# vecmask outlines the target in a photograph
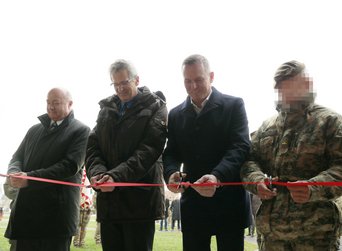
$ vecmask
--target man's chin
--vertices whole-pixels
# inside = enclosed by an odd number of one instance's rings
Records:
[[[54,121],[58,121],[58,118],[56,116],[48,114],[49,118]]]

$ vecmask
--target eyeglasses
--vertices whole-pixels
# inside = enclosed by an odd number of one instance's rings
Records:
[[[113,83],[110,84],[114,86],[114,88],[115,88],[128,86],[133,79],[129,79],[127,80],[122,81],[118,83],[111,82]]]

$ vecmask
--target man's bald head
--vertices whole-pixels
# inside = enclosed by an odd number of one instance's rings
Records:
[[[71,93],[67,90],[63,88],[53,88],[48,92],[47,101],[47,112],[50,119],[54,121],[58,121],[62,120],[66,117],[68,116],[72,109],[72,105],[73,103]]]

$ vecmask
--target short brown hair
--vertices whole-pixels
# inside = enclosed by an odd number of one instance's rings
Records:
[[[303,72],[305,68],[305,66],[303,63],[293,60],[283,64],[277,69],[274,77],[275,83],[275,88],[277,88],[277,86],[280,82],[291,78]]]

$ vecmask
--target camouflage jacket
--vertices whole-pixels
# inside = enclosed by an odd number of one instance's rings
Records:
[[[276,116],[266,121],[262,125],[252,136],[252,146],[249,158],[241,170],[242,181],[259,182],[264,180],[264,174],[272,175],[272,177],[279,177],[279,181],[294,181],[305,180],[310,182],[325,181],[342,181],[342,117],[338,114],[319,105],[311,104],[306,109],[291,113],[281,112]],[[286,187],[277,186],[277,196],[271,200],[264,200],[257,213],[256,223],[259,231],[266,238],[272,239],[291,240],[302,238],[326,238],[337,232],[341,221],[342,201],[339,197],[342,193],[342,187],[332,186],[310,186],[311,194],[309,203],[299,204],[293,201]],[[247,185],[245,188],[256,195],[256,185]]]

